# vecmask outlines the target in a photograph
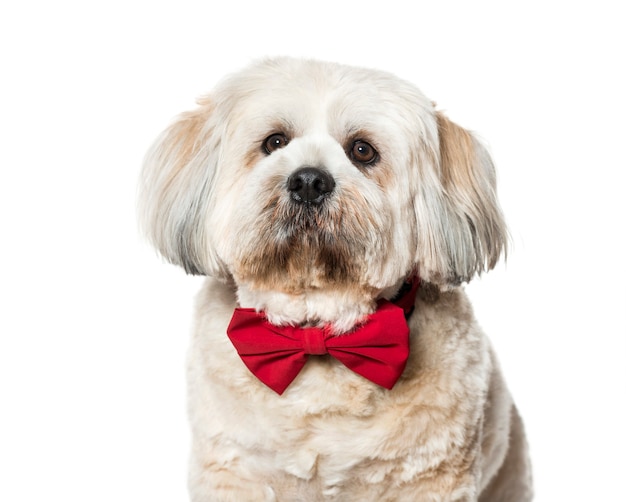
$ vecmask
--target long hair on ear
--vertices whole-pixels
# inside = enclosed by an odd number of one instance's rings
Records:
[[[423,180],[430,189],[422,189],[416,200],[416,207],[418,227],[418,265],[425,280],[444,286],[454,286],[469,280],[475,275],[493,268],[502,254],[506,255],[508,236],[503,216],[497,200],[495,168],[485,147],[469,132],[452,122],[440,112],[436,112],[438,147],[424,157],[432,159],[425,162],[436,168],[421,176],[432,178]]]
[[[198,100],[199,108],[183,114],[159,136],[146,155],[139,187],[139,216],[142,231],[154,247],[171,263],[182,266],[187,273],[201,275],[207,274],[219,275],[220,265],[213,252],[206,226],[206,222],[211,202],[212,183],[217,166],[220,142],[211,122],[213,105],[209,99]]]

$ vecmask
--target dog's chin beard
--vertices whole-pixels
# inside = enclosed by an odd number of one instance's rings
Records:
[[[326,288],[341,289],[363,289],[364,266],[366,253],[364,229],[352,227],[344,222],[340,211],[332,211],[325,205],[317,207],[291,204],[279,211],[274,207],[265,223],[257,227],[253,237],[245,248],[247,252],[241,256],[236,266],[237,280],[244,281],[255,289],[279,291],[291,294],[299,294],[308,290],[317,290]]]

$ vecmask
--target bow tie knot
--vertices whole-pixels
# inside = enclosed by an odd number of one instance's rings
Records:
[[[328,348],[327,350],[325,339],[327,335],[327,330],[315,327],[309,327],[307,328],[301,328],[303,349],[305,354],[310,355],[323,355],[328,354]]]

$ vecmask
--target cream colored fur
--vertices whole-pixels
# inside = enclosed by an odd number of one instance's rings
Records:
[[[386,73],[328,63],[284,58],[260,62],[227,79],[199,103],[199,108],[180,117],[157,141],[147,157],[142,180],[142,221],[146,234],[164,257],[192,273],[210,275],[199,295],[189,363],[189,410],[193,436],[189,490],[193,501],[489,501],[524,502],[532,499],[530,470],[523,428],[488,341],[475,321],[461,283],[492,267],[506,248],[506,231],[495,193],[495,172],[487,152],[471,134],[448,120],[413,86]],[[276,324],[330,324],[337,336],[350,330],[375,308],[376,299],[393,297],[403,280],[416,270],[423,281],[411,320],[411,355],[403,375],[391,391],[380,388],[327,357],[313,357],[281,397],[263,385],[245,367],[225,334],[235,306],[254,307]],[[320,207],[296,206],[285,187],[291,173],[304,166],[324,169],[337,185]],[[356,140],[368,141],[378,153],[375,163],[364,165],[349,154]],[[270,153],[263,148],[264,140],[276,132],[285,135],[286,145]]]

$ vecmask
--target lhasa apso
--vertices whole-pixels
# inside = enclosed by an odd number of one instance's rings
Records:
[[[262,61],[222,81],[195,109],[180,116],[157,140],[147,155],[141,183],[141,216],[145,234],[165,258],[190,273],[209,276],[199,296],[188,373],[192,444],[190,490],[192,501],[462,501],[517,502],[531,500],[531,476],[523,427],[489,343],[476,322],[461,284],[493,266],[506,249],[506,229],[496,196],[494,167],[486,150],[473,135],[450,121],[416,87],[387,73],[317,61],[282,58]]]

